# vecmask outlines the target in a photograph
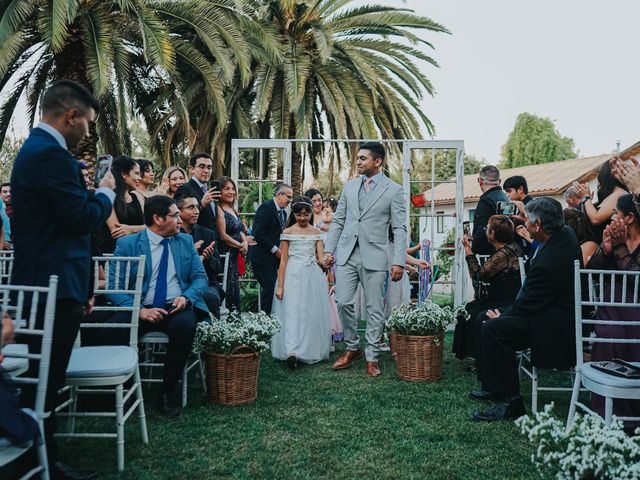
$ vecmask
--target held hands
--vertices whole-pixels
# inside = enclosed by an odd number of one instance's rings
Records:
[[[334,256],[329,253],[325,253],[324,256],[322,266],[326,269],[328,269],[333,265],[334,261]]]
[[[276,291],[275,295],[278,300],[282,300],[284,291],[282,287],[278,287]]]
[[[274,252],[274,254],[278,260],[279,259],[281,258],[281,249],[279,248]]]
[[[495,310],[487,310],[486,315],[488,319],[498,318],[501,314],[501,312],[497,309],[493,309]]]
[[[391,268],[390,276],[392,281],[395,282],[399,281],[402,277],[404,272],[404,268],[402,266],[394,265]]]

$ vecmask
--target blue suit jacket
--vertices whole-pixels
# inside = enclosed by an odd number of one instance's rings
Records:
[[[208,310],[202,298],[203,294],[208,286],[208,279],[203,264],[198,255],[191,236],[181,233],[169,238],[170,246],[178,278],[183,296],[189,299],[193,306],[208,313]],[[138,257],[142,255],[146,255],[145,271],[142,289],[143,300],[148,290],[152,271],[151,252],[146,229],[138,233],[122,237],[117,240],[114,256]],[[131,306],[133,302],[133,295],[113,294],[107,297],[115,306]],[[130,288],[134,287],[137,268],[132,268],[130,275]],[[121,278],[120,282],[124,282],[125,269],[121,269]],[[115,268],[110,271],[110,275],[115,275]],[[113,284],[112,278],[109,283]]]
[[[19,285],[46,286],[52,273],[59,276],[57,295],[58,299],[69,298],[84,303],[88,299],[91,267],[90,232],[97,230],[107,219],[112,209],[110,200],[103,194],[95,195],[87,191],[77,160],[48,133],[41,129],[34,128],[16,157],[11,177],[13,216],[13,235],[15,254],[12,283]]]

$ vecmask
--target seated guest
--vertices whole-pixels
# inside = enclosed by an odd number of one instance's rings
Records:
[[[598,248],[598,245],[595,241],[595,236],[591,227],[591,225],[585,214],[580,211],[573,208],[568,208],[563,210],[563,215],[565,224],[573,229],[579,242],[582,253],[583,264],[586,265],[590,258]]]
[[[29,409],[21,409],[19,406],[19,396],[15,394],[14,388],[10,386],[5,377],[2,367],[2,355],[0,352],[0,412],[3,412],[0,416],[0,449],[4,447],[12,445],[19,446],[27,446],[38,439],[40,436],[40,432],[38,424],[36,420],[35,412]],[[2,319],[1,340],[0,345],[4,345],[13,341],[14,329],[11,317],[5,313]]]
[[[475,413],[472,418],[481,421],[510,420],[525,415],[525,407],[519,389],[518,366],[515,353],[531,346],[532,364],[542,368],[566,368],[575,365],[574,290],[574,261],[583,258],[573,231],[564,226],[562,207],[557,200],[541,196],[529,202],[525,208],[527,219],[526,226],[532,237],[541,243],[530,263],[528,275],[512,306],[503,311],[491,310],[487,312],[488,319],[483,325],[481,335],[481,378],[482,390],[470,392],[470,396],[477,400],[496,400],[496,405],[489,410]]]
[[[169,336],[169,341],[160,396],[158,402],[159,411],[169,417],[176,417],[181,412],[172,403],[172,395],[191,351],[197,320],[208,317],[207,308],[202,298],[208,284],[206,273],[190,236],[179,232],[181,225],[180,212],[173,199],[162,195],[148,198],[143,209],[146,229],[138,233],[118,239],[114,256],[137,257],[144,254],[147,260],[142,290],[142,307],[140,313],[140,335],[156,330],[164,332]],[[108,300],[115,306],[131,306],[133,299],[131,295],[108,294]],[[129,322],[130,312],[117,312],[106,322],[111,323]],[[131,269],[130,282],[135,282],[136,269]],[[128,344],[128,335],[118,342]],[[108,278],[109,283],[113,284],[114,278]],[[115,275],[115,267],[109,274]],[[125,269],[121,273],[124,280]]]
[[[459,317],[455,330],[453,344],[453,351],[460,360],[469,357],[477,359],[476,351],[482,324],[486,319],[486,311],[490,309],[502,308],[511,305],[515,299],[520,287],[519,257],[523,254],[514,242],[514,225],[508,217],[503,215],[495,215],[490,217],[486,233],[490,244],[495,248],[494,254],[481,266],[472,251],[468,237],[463,238],[463,243],[470,275],[478,286],[474,300],[466,305],[466,310],[469,315],[468,321]]]
[[[628,194],[618,199],[612,223],[604,229],[602,245],[591,258],[587,266],[591,269],[629,271],[640,271],[640,216],[635,207],[632,195]],[[591,361],[611,360],[617,358],[632,362],[640,362],[640,350],[633,344],[593,343]],[[597,310],[597,319],[613,321],[640,321],[640,307],[624,308],[608,306],[600,306]],[[595,325],[596,335],[601,338],[619,338],[636,339],[640,338],[640,327],[620,325]],[[618,399],[614,400],[614,416],[640,416],[640,401],[635,400]],[[592,398],[592,408],[604,417],[604,398],[594,394]],[[622,281],[618,278],[614,291],[614,299],[618,301],[622,298]],[[610,300],[611,290],[610,280],[606,277],[603,292],[606,300]],[[625,429],[631,433],[638,426],[638,422],[625,421]],[[634,302],[634,289],[629,287],[626,294],[628,302]]]
[[[176,196],[176,203],[180,211],[180,217],[182,221],[181,232],[191,235],[197,251],[201,258],[209,281],[209,286],[203,295],[203,299],[209,310],[216,318],[220,319],[220,306],[221,302],[224,297],[224,292],[218,281],[220,273],[223,273],[223,266],[215,241],[216,237],[215,232],[197,223],[199,215],[199,203],[196,198],[187,193]]]

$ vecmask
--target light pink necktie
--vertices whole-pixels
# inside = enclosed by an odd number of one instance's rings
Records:
[[[366,178],[364,181],[364,192],[368,194],[371,189],[372,183],[373,183],[373,179],[371,178]]]

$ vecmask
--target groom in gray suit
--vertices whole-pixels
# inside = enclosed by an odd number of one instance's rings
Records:
[[[349,181],[345,185],[324,247],[325,252],[335,252],[337,265],[336,282],[336,293],[339,315],[343,325],[347,350],[332,366],[337,370],[347,368],[355,360],[362,356],[357,328],[354,305],[358,283],[362,284],[368,317],[365,336],[367,343],[365,350],[368,376],[377,377],[381,373],[378,367],[379,346],[384,328],[384,299],[389,263],[388,242],[390,225],[394,235],[394,249],[391,261],[391,281],[398,281],[402,277],[406,254],[407,234],[404,193],[402,187],[392,181],[381,172],[386,152],[380,142],[367,142],[360,145],[356,165],[360,177]],[[324,266],[330,266],[335,261],[331,253],[325,253]]]

